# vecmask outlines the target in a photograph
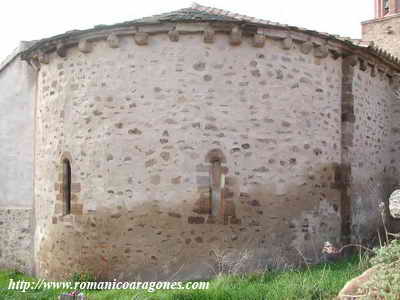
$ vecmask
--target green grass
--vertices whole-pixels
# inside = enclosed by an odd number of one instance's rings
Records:
[[[366,267],[359,263],[358,257],[354,257],[332,264],[323,264],[300,270],[267,272],[264,274],[240,276],[220,276],[210,281],[210,288],[206,290],[160,290],[152,293],[141,290],[131,290],[91,291],[85,292],[89,299],[108,300],[120,299],[125,300],[151,300],[155,299],[168,300],[221,300],[240,299],[244,300],[277,299],[331,299],[336,296],[347,281],[359,275]],[[10,279],[35,280],[12,271],[2,271],[0,275],[0,300],[46,300],[55,299],[64,291],[60,290],[45,290],[25,293],[7,290]]]

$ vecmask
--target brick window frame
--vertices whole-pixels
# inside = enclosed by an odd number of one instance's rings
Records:
[[[229,170],[226,166],[227,161],[225,156],[220,149],[212,149],[206,154],[204,164],[197,165],[197,186],[199,197],[194,205],[193,212],[197,214],[196,216],[189,216],[188,221],[191,224],[201,224],[205,223],[212,224],[241,224],[240,220],[236,218],[234,200],[234,194],[232,190],[235,180],[233,177],[227,176]],[[223,186],[220,186],[220,201],[215,206],[212,202],[213,198],[212,191],[213,193],[213,175],[221,176],[222,177],[215,182],[218,186],[218,180],[224,180]],[[213,174],[215,172],[218,174]]]
[[[57,166],[58,177],[55,183],[55,192],[56,198],[54,215],[53,220],[53,224],[57,223],[57,221],[62,221],[66,219],[72,215],[83,215],[83,205],[80,199],[81,185],[77,180],[74,170],[74,162],[72,156],[69,152],[64,152],[61,156],[59,162]],[[65,173],[69,171],[66,169],[66,163],[67,161],[70,169],[70,175]],[[70,185],[69,186],[69,191],[70,195],[66,195],[66,184]],[[69,175],[70,182],[66,183],[65,180],[68,180],[68,175]],[[70,202],[68,208],[68,201]]]

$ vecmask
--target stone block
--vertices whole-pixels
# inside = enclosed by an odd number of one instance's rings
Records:
[[[40,63],[43,64],[49,64],[49,55],[46,53],[41,52],[40,54],[39,52],[38,58]]]
[[[85,53],[90,53],[92,51],[92,47],[91,42],[87,41],[89,40],[84,39],[79,41],[78,48],[81,52],[87,54]]]
[[[197,175],[196,180],[197,185],[202,186],[209,186],[210,184],[210,177],[208,176],[198,176]]]
[[[235,225],[240,225],[241,223],[241,219],[237,218],[234,216],[233,215],[230,219],[230,224]]]
[[[134,38],[137,45],[147,45],[148,43],[149,35],[147,33],[141,32],[139,32],[135,34]]]
[[[71,206],[71,214],[76,215],[82,215],[83,211],[83,204],[81,204],[75,203],[77,204],[72,203]]]
[[[234,192],[228,188],[224,188],[223,193],[223,198],[225,199],[229,199],[234,197]]]
[[[199,214],[210,214],[211,212],[211,202],[209,198],[201,198],[197,200],[194,206],[193,212],[195,212]]]
[[[204,224],[205,220],[205,218],[201,216],[189,216],[188,219],[188,223],[191,224]]]
[[[223,207],[223,215],[226,216],[235,216],[235,206],[233,201],[228,201],[230,200],[225,199]]]
[[[266,37],[264,35],[260,34],[255,34],[253,38],[253,46],[259,48],[260,48],[264,47],[266,39]]]
[[[290,37],[285,37],[287,38],[283,39],[282,44],[282,49],[286,50],[290,50],[293,46],[293,39]]]
[[[236,184],[236,180],[235,177],[231,176],[226,176],[225,179],[225,186],[227,186],[231,187],[235,185]]]
[[[305,42],[301,45],[300,50],[303,54],[308,54],[312,51],[313,47],[313,43],[310,41],[306,41],[308,42]]]
[[[55,206],[55,214],[62,214],[63,212],[63,204],[61,203],[56,203]]]
[[[61,43],[57,44],[56,48],[56,52],[58,56],[64,58],[62,57],[66,57],[67,53],[67,48],[65,44]]]
[[[79,183],[72,183],[71,186],[71,192],[74,193],[79,193],[81,190],[81,184]]]
[[[119,46],[119,40],[118,36],[113,33],[111,34],[107,37],[107,42],[110,48],[118,48]]]
[[[210,224],[216,224],[217,222],[217,217],[211,215],[207,217],[207,222],[205,223]]]
[[[357,57],[353,55],[349,56],[346,56],[343,61],[343,63],[352,67],[356,66],[358,62]]]
[[[207,28],[204,32],[203,38],[205,43],[213,43],[214,41],[215,35],[215,31],[211,28]]]
[[[230,36],[230,44],[234,46],[237,46],[241,44],[242,40],[242,31],[238,28],[240,27],[235,26],[232,30]]]
[[[361,58],[358,59],[359,63],[359,67],[361,71],[366,71],[367,69],[367,65],[365,60]]]
[[[320,45],[314,48],[314,56],[318,58],[324,58],[328,57],[329,53],[328,49],[326,45]]]
[[[179,41],[179,31],[175,30],[172,30],[168,32],[168,34],[170,41],[175,42]]]

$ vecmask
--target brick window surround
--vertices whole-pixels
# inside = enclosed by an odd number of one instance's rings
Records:
[[[199,195],[199,199],[194,204],[193,212],[197,214],[196,216],[189,216],[188,221],[191,224],[202,224],[206,223],[211,224],[239,224],[240,220],[236,218],[234,199],[234,194],[231,187],[236,183],[233,177],[227,176],[229,170],[225,165],[227,161],[225,156],[220,149],[213,149],[208,152],[205,158],[205,164],[197,165],[197,187]]]
[[[79,195],[81,190],[81,185],[77,180],[76,176],[74,172],[74,162],[70,153],[65,151],[61,156],[57,168],[58,177],[55,183],[55,194],[56,196],[55,211],[53,219],[53,223],[57,223],[57,219],[58,220],[62,221],[64,217],[71,215],[82,215],[83,211],[83,204],[80,199]],[[70,182],[65,182],[65,181],[70,179]]]

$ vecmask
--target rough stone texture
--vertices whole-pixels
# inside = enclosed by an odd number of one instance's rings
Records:
[[[20,208],[16,209],[8,209],[0,208],[0,269],[14,269],[27,274],[32,274],[34,265],[33,260],[33,218],[32,209],[24,209]]]
[[[300,260],[296,248],[312,260],[319,255],[314,251],[327,240],[340,242],[340,191],[331,186],[334,181],[334,168],[340,161],[341,59],[318,59],[301,53],[296,43],[290,51],[283,51],[281,42],[271,40],[266,48],[254,48],[252,38],[243,36],[241,46],[231,47],[228,34],[216,34],[214,44],[204,43],[201,34],[181,35],[178,43],[171,42],[167,34],[160,34],[151,38],[146,47],[136,45],[132,38],[120,38],[120,47],[112,50],[104,41],[95,42],[91,54],[81,54],[77,48],[69,49],[66,59],[51,55],[49,65],[42,65],[39,75],[36,143],[37,147],[35,185],[38,237],[36,247],[40,275],[46,277],[64,277],[75,271],[90,269],[105,276],[153,278],[167,278],[176,272],[179,278],[205,277],[212,274],[213,250],[242,249],[244,244],[252,253],[252,268],[265,266],[280,257],[293,261]],[[199,165],[207,165],[206,156],[211,149],[219,149],[225,157],[230,179],[226,194],[229,199],[226,216],[222,219],[206,217],[195,212],[197,200],[208,193],[207,170],[197,170]],[[60,157],[66,151],[72,155],[72,181],[81,183],[82,215],[56,216],[54,184],[59,175]],[[229,217],[234,205],[237,217]],[[205,182],[197,180],[205,174]]]
[[[362,39],[366,41],[372,41],[378,46],[388,51],[395,56],[400,57],[400,50],[398,46],[398,42],[400,38],[400,14],[396,14],[384,18],[367,21],[362,23]]]
[[[391,195],[389,201],[389,207],[392,217],[396,218],[400,218],[400,190],[395,190]]]
[[[257,34],[242,26],[232,30],[236,24],[211,24],[185,22],[178,24],[160,24],[136,28],[135,35],[99,31],[96,39],[91,39],[89,31],[80,40],[64,39],[49,45],[44,58],[33,50],[30,62],[38,69],[35,91],[30,84],[25,95],[36,96],[35,108],[13,111],[4,133],[16,123],[20,128],[0,137],[5,143],[16,144],[24,127],[30,135],[24,148],[30,149],[33,129],[35,146],[34,194],[35,223],[29,228],[19,218],[28,221],[32,200],[32,181],[21,180],[21,175],[32,171],[32,156],[8,157],[15,149],[4,150],[9,170],[21,170],[16,176],[1,174],[3,186],[23,187],[25,196],[0,199],[4,212],[13,203],[21,203],[25,217],[13,208],[5,218],[12,233],[24,229],[23,234],[3,235],[0,243],[7,245],[8,255],[35,230],[34,246],[35,266],[39,276],[54,279],[65,279],[75,272],[91,272],[102,278],[135,279],[200,279],[219,272],[215,257],[225,252],[232,261],[242,261],[243,250],[248,250],[249,258],[241,271],[263,269],[278,262],[318,261],[325,241],[335,244],[369,240],[381,222],[379,203],[386,200],[398,182],[398,159],[400,148],[400,105],[393,92],[395,78],[390,75],[395,62],[372,56],[370,50],[302,33],[276,28],[273,33],[257,29]],[[65,215],[62,163],[65,157],[70,161],[71,167],[71,214]],[[6,100],[11,109],[28,98],[13,95]],[[13,74],[12,63],[0,75]],[[31,241],[23,257],[28,260],[32,247]],[[32,120],[35,111],[35,126],[27,126]],[[348,56],[354,50],[358,56]]]
[[[1,164],[0,173],[0,268],[10,268],[29,273],[33,272],[33,227],[31,223],[33,219],[32,209],[33,203],[33,158],[34,124],[33,120],[34,112],[34,103],[36,75],[32,68],[19,59],[19,52],[29,44],[21,44],[9,58],[0,65],[0,152]]]
[[[352,146],[350,151],[351,171],[351,193],[353,217],[352,224],[353,241],[367,240],[374,234],[373,230],[380,227],[382,223],[380,213],[379,204],[388,199],[387,182],[398,181],[398,150],[394,150],[392,142],[397,138],[392,128],[399,123],[396,98],[391,87],[389,78],[382,74],[372,78],[370,67],[364,71],[359,66],[355,68],[353,81],[354,111],[355,117]]]
[[[343,288],[339,293],[337,299],[340,300],[350,300],[365,297],[365,293],[364,293],[362,288],[368,283],[382,266],[383,265],[378,265],[368,269],[359,276],[347,282],[346,284]]]
[[[364,136],[370,140],[364,140],[364,143],[368,144],[369,153],[375,157],[371,171],[368,172],[370,176],[369,187],[366,189],[373,191],[369,202],[373,207],[374,214],[380,214],[376,210],[376,202],[383,201],[385,204],[384,212],[391,231],[396,232],[400,231],[400,223],[397,218],[397,208],[396,201],[390,201],[389,198],[393,191],[399,188],[399,170],[400,120],[400,105],[399,96],[395,97],[396,101],[386,101],[392,92],[387,86],[381,86],[381,94],[375,93],[372,97],[367,95],[369,110],[376,109],[379,115],[370,114],[364,122],[368,122],[369,128],[373,128],[372,134]],[[400,55],[398,44],[400,36],[400,15],[398,12],[399,4],[397,1],[390,2],[390,14],[382,18],[382,10],[376,10],[376,19],[362,23],[363,39],[368,41],[372,41],[379,47],[389,52],[393,55],[399,57]],[[371,70],[375,81],[378,76],[382,82],[383,77],[379,67]],[[399,86],[397,79],[392,86],[399,91]],[[363,85],[369,85],[368,78],[363,78]],[[361,69],[369,67],[365,62]],[[380,198],[373,200],[373,195]],[[360,208],[361,199],[358,199]],[[374,124],[379,124],[377,128]],[[364,229],[368,232],[368,227]],[[379,8],[379,4],[375,7]],[[375,101],[377,105],[373,104]]]

